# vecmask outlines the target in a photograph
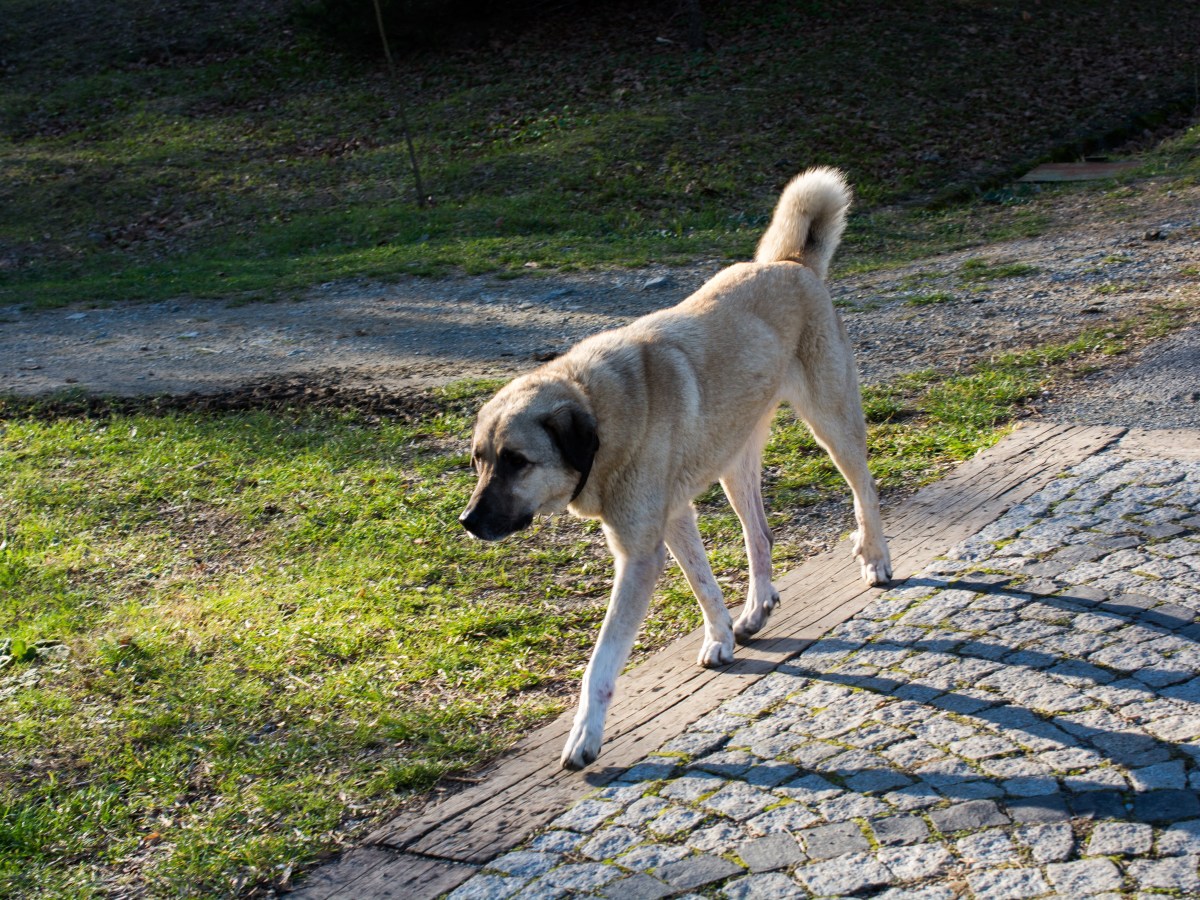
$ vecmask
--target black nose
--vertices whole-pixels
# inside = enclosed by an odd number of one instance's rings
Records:
[[[472,535],[483,540],[495,540],[504,536],[507,532],[500,531],[491,517],[482,513],[478,505],[473,505],[465,510],[459,517],[460,524]]]

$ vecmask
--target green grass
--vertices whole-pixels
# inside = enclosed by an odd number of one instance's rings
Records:
[[[920,2],[903,16],[864,0],[796,5],[767,0],[706,9],[714,50],[698,54],[654,37],[679,38],[670,3],[542,17],[492,44],[404,56],[400,84],[390,84],[381,60],[343,57],[293,28],[290,0],[231,5],[205,0],[161,10],[130,2],[0,0],[0,56],[7,65],[0,89],[0,302],[40,306],[193,296],[240,300],[295,294],[323,281],[466,272],[520,273],[530,261],[546,270],[748,257],[783,182],[808,164],[836,164],[848,170],[858,196],[855,226],[839,265],[851,271],[1041,228],[1037,202],[1009,205],[979,200],[947,211],[891,203],[971,194],[973,185],[1002,178],[1084,134],[1127,120],[1133,100],[1173,97],[1192,81],[1188,35],[1200,31],[1200,9],[1165,3],[1146,4],[1135,19],[1106,6],[1075,0],[1025,16],[995,4]],[[417,209],[397,108],[402,93],[434,205]]]
[[[12,659],[0,672],[0,735],[8,774],[0,783],[0,896],[102,897],[128,884],[153,896],[220,896],[274,884],[360,835],[383,815],[449,773],[467,770],[571,702],[607,597],[610,564],[597,528],[562,517],[539,522],[530,533],[496,545],[470,541],[454,522],[473,484],[466,457],[470,413],[495,382],[455,384],[437,395],[437,410],[411,422],[382,421],[350,412],[72,412],[71,405],[7,401],[0,419],[0,637]],[[872,466],[883,491],[911,490],[996,440],[1025,403],[1073,366],[1175,327],[1186,310],[1164,309],[1066,343],[1000,356],[969,373],[916,372],[864,391]],[[780,536],[775,562],[784,567],[807,552],[793,519],[807,505],[848,499],[839,475],[804,427],[782,414],[766,454],[768,507]],[[674,569],[660,586],[636,653],[643,654],[699,624],[696,605]],[[704,496],[702,526],[719,578],[745,577],[738,520],[715,490]]]

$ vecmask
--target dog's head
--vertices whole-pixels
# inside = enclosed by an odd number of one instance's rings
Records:
[[[471,449],[472,463],[479,477],[476,488],[459,521],[472,535],[485,540],[497,540],[528,526],[535,516],[561,511],[583,490],[599,446],[596,422],[580,392],[546,380],[517,379],[482,408],[476,422]]]

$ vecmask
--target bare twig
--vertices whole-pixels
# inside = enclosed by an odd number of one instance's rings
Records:
[[[380,0],[373,0],[377,24],[388,66],[390,76],[397,89],[397,99],[401,124],[409,155],[416,189],[418,206],[424,208],[427,204],[427,196],[424,189],[409,127],[403,93],[400,87],[395,64],[386,33],[381,9]]]

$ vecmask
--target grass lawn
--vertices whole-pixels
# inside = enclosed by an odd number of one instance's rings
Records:
[[[0,896],[89,897],[134,887],[156,896],[252,895],[286,882],[291,874],[360,835],[370,824],[449,773],[464,771],[571,703],[607,598],[610,565],[597,528],[559,516],[499,545],[471,541],[454,522],[474,481],[466,463],[471,411],[492,386],[466,384],[439,393],[433,412],[381,420],[350,411],[76,411],[70,403],[9,402],[0,409],[0,634],[6,659],[0,673]],[[1063,345],[1006,356],[967,374],[917,373],[865,392],[873,467],[885,493],[911,489],[999,438],[1011,417],[1053,377],[1171,327],[1184,311],[1160,310],[1157,315]],[[775,560],[784,567],[807,552],[793,519],[810,504],[849,499],[844,485],[803,428],[782,415],[766,458],[768,507],[781,537]],[[702,499],[702,526],[718,574],[735,602],[744,588],[744,561],[736,519],[715,490]],[[639,657],[699,624],[696,606],[673,566],[659,589],[636,652]]]

